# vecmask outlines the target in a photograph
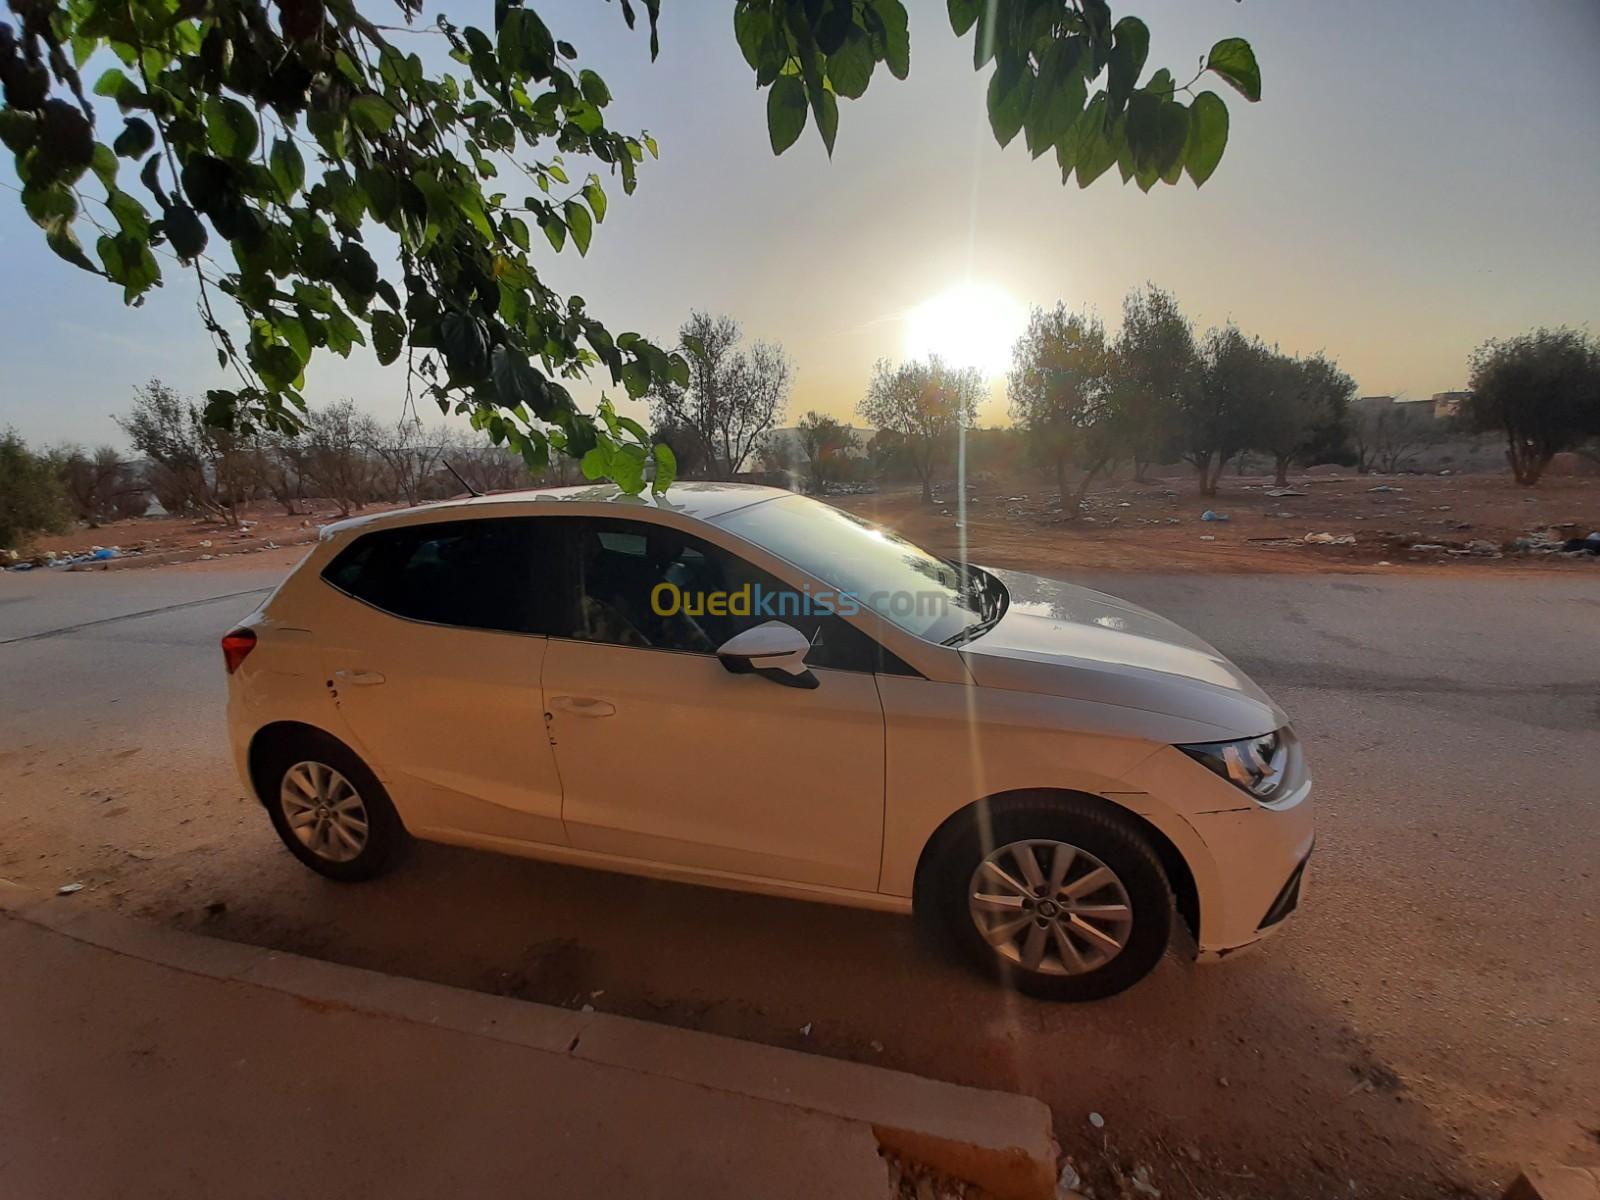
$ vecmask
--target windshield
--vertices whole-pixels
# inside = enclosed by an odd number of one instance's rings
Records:
[[[1005,589],[992,575],[972,566],[965,569],[852,514],[805,497],[789,496],[739,509],[714,523],[773,553],[823,581],[837,592],[837,610],[845,615],[866,608],[917,637],[953,645],[969,640],[992,626],[1005,608]]]

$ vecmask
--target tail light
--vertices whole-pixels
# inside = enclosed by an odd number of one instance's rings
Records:
[[[242,628],[231,631],[222,638],[221,643],[227,674],[233,674],[256,645],[257,637],[253,630]]]

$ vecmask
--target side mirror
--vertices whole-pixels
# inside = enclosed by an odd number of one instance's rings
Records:
[[[819,682],[803,661],[811,646],[805,635],[788,624],[774,619],[738,634],[718,648],[717,654],[724,667],[733,674],[754,673],[786,686],[811,689],[819,686]]]

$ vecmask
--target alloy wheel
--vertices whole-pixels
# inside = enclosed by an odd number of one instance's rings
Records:
[[[1093,854],[1067,843],[1045,838],[1009,842],[986,855],[973,873],[969,887],[969,913],[980,934],[1002,958],[1029,971],[1047,975],[1081,975],[1101,968],[1123,951],[1133,930],[1133,911],[1128,892],[1115,872]]]
[[[343,863],[355,859],[366,846],[369,833],[368,813],[358,792],[345,776],[326,763],[303,761],[288,768],[283,777],[280,792],[280,803],[287,825],[299,842],[315,855],[330,862]]]

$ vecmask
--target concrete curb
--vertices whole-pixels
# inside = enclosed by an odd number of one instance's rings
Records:
[[[286,993],[314,1005],[325,1005],[453,1031],[803,1109],[869,1126],[881,1146],[983,1188],[998,1200],[1048,1200],[1055,1196],[1057,1151],[1049,1108],[1038,1099],[940,1082],[905,1073],[601,1013],[584,1013],[374,972],[140,923],[0,881],[0,909],[33,925],[106,950],[192,974]]]
[[[1504,1194],[1503,1200],[1600,1200],[1600,1171],[1575,1167],[1547,1165],[1527,1166]]]

